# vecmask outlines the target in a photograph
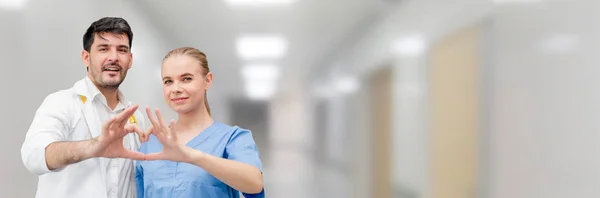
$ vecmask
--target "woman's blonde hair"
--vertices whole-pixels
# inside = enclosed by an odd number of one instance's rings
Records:
[[[205,77],[210,71],[205,53],[195,48],[191,47],[181,47],[172,50],[164,57],[163,61],[172,56],[179,55],[183,55],[191,57],[200,62],[200,66],[202,67],[202,73]],[[205,90],[205,97],[204,102],[209,115],[211,115],[211,113],[210,108],[208,102],[207,93]]]

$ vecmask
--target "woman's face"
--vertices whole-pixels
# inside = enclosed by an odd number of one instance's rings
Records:
[[[186,113],[191,111],[195,111],[199,109],[205,109],[204,105],[205,93],[210,86],[212,79],[212,73],[205,74],[200,62],[192,57],[185,55],[175,55],[164,60],[162,66],[162,73],[163,91],[164,97],[169,107],[178,113]]]

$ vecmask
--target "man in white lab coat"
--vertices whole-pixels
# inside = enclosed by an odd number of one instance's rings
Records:
[[[49,197],[72,198],[136,198],[134,170],[134,160],[143,160],[145,156],[137,151],[141,142],[146,141],[149,133],[141,130],[145,129],[144,116],[137,109],[137,105],[131,105],[119,88],[132,64],[131,46],[133,34],[127,21],[121,18],[106,17],[93,22],[83,36],[82,62],[87,68],[87,75],[68,89],[58,91],[48,95],[36,112],[21,149],[23,163],[29,171],[39,176],[36,197],[41,198]]]

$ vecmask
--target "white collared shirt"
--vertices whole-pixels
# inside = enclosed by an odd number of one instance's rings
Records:
[[[21,149],[22,159],[25,166],[29,171],[39,176],[36,198],[57,197],[130,198],[136,198],[136,191],[134,161],[127,159],[92,158],[70,165],[58,170],[49,170],[46,163],[45,154],[45,149],[51,142],[85,140],[97,137],[100,133],[102,124],[111,117],[115,116],[131,104],[127,102],[123,94],[119,91],[119,104],[112,110],[108,107],[106,99],[88,77],[79,81],[70,89],[58,91],[47,96],[36,112]],[[138,151],[140,143],[136,134],[131,133],[124,138],[124,147],[130,149]],[[145,129],[143,114],[138,110],[134,115],[141,128]],[[86,100],[81,99],[82,95]]]
[[[126,159],[119,158],[117,159],[106,159],[108,162],[104,168],[106,169],[106,180],[107,194],[109,198],[134,197],[131,195],[136,193],[135,189],[136,187],[135,183],[130,179],[135,177],[135,172],[133,161]],[[119,89],[118,94],[119,102],[113,110],[108,106],[106,98],[93,83],[89,78],[85,78],[86,85],[91,94],[91,98],[87,100],[92,100],[99,118],[99,125],[100,125],[120,113],[130,105],[126,100],[122,92]],[[131,148],[132,144],[129,136],[125,136],[123,143],[125,148]],[[139,145],[135,148],[138,149]]]

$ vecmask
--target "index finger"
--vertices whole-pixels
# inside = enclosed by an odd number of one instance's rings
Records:
[[[145,132],[145,137],[144,142],[147,142],[149,140],[150,134],[152,134],[153,129],[153,125],[151,125]]]
[[[152,114],[152,113],[149,107],[146,107],[146,112],[149,119],[153,127],[154,126],[160,128],[161,126],[156,119]]]
[[[126,124],[124,128],[125,128],[125,133],[129,133],[133,132],[143,137],[144,133],[144,131],[136,124]]]
[[[124,125],[133,114],[134,114],[138,107],[138,105],[134,105],[126,109],[122,112],[117,115],[116,117],[116,121]]]
[[[110,127],[115,123],[116,119],[114,116],[113,118],[111,118],[102,124],[102,133],[104,133],[108,131],[109,131]]]
[[[158,108],[155,109],[156,115],[158,119],[161,124],[166,124]]]

